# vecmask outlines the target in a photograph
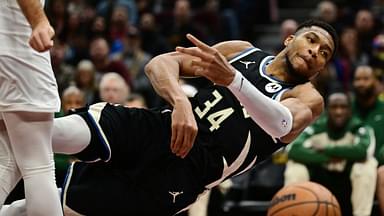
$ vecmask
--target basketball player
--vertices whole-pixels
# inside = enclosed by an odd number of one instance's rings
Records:
[[[59,196],[57,192],[54,175],[54,165],[51,140],[52,136],[53,112],[59,111],[60,103],[55,79],[52,71],[48,49],[53,46],[54,31],[45,15],[43,7],[44,0],[14,0],[10,1],[1,1],[0,6],[0,113],[1,120],[0,125],[0,139],[1,143],[0,158],[0,207],[22,174],[24,181],[28,215],[49,216],[63,215],[61,208]]]
[[[192,48],[177,48],[177,52],[168,53],[155,57],[146,67],[146,71],[156,91],[172,105],[172,109],[149,110],[127,108],[122,106],[105,103],[95,104],[84,110],[77,110],[75,114],[55,120],[53,142],[55,151],[60,153],[74,153],[81,161],[108,161],[108,163],[74,163],[69,170],[67,180],[63,190],[63,204],[65,209],[78,215],[126,215],[174,215],[187,209],[202,194],[226,179],[246,171],[278,149],[290,142],[307,126],[319,116],[323,109],[323,101],[320,95],[308,81],[324,69],[334,53],[337,39],[335,31],[326,23],[311,20],[304,23],[298,28],[295,34],[288,37],[285,41],[286,48],[274,57],[254,47],[249,42],[237,41],[222,42],[212,47],[206,45],[191,35],[186,37],[197,46]],[[179,76],[204,76],[216,84],[199,90],[194,97],[189,99],[183,94],[178,82]]]

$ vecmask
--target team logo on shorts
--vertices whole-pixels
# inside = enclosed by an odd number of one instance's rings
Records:
[[[265,86],[265,90],[270,93],[274,93],[277,92],[282,89],[282,86],[280,84],[272,82],[273,83],[269,83]]]

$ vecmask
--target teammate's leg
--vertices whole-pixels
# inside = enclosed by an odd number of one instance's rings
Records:
[[[368,159],[364,162],[356,162],[352,167],[350,176],[352,188],[351,200],[353,212],[353,216],[370,216],[373,204],[375,191],[376,187],[377,167],[377,163],[376,159],[372,157]]]
[[[13,152],[18,166],[24,180],[27,209],[28,215],[33,216],[37,215],[42,216],[46,215],[51,216],[63,215],[59,197],[56,189],[52,145],[53,114],[49,113],[15,112],[4,112],[3,116],[10,140]]]
[[[304,164],[298,163],[291,160],[289,160],[286,165],[286,168],[284,174],[284,184],[287,185],[294,183],[296,183],[310,180],[310,177],[309,172],[307,168]]]
[[[0,123],[0,210],[7,197],[12,190],[20,179],[21,175],[15,161],[8,136],[5,126],[4,122],[1,118]]]

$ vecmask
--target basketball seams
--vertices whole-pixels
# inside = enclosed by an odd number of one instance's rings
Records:
[[[314,213],[313,212],[313,216],[317,216],[316,215],[318,212],[320,208],[319,201],[320,201],[319,198],[316,193],[312,190],[310,188],[298,185],[292,185],[292,187],[294,187],[302,189],[307,191],[313,194],[316,199],[317,206]]]
[[[317,204],[317,208],[315,212],[315,216],[318,212],[319,206],[323,204],[332,206],[334,210],[335,209],[339,207],[332,202],[326,201],[319,201],[313,200],[315,201],[306,201],[298,202],[284,206],[271,213],[271,216],[272,216],[285,209],[290,208],[294,206],[299,205],[311,204],[315,203]],[[335,214],[336,216],[336,213]]]

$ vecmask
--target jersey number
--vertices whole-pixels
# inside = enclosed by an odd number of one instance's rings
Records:
[[[234,112],[233,108],[228,108],[221,110],[208,115],[207,119],[211,124],[210,131],[212,131],[216,130],[220,128],[220,123],[221,123],[226,119]],[[212,93],[215,98],[211,101],[207,100],[208,101],[204,102],[205,107],[202,111],[199,107],[194,108],[196,109],[194,110],[201,120],[207,113],[208,113],[210,109],[216,105],[219,101],[223,99],[222,95],[216,90],[212,92]]]

